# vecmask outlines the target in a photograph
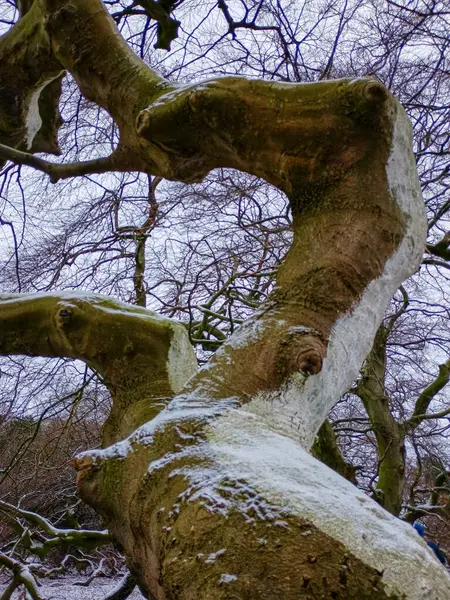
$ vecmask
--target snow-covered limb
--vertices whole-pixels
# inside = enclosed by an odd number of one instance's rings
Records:
[[[432,400],[449,382],[450,378],[450,359],[446,363],[439,365],[439,372],[434,381],[429,384],[416,400],[414,411],[412,417],[405,424],[406,427],[410,429],[417,427],[422,420],[433,419],[438,419],[446,416],[449,414],[450,410],[446,410],[432,414],[427,414],[427,411]]]
[[[101,491],[94,504],[101,512],[107,508],[123,544],[138,544],[134,531],[143,531],[147,560],[140,559],[135,545],[134,554],[138,566],[150,570],[158,556],[160,561],[159,581],[167,589],[183,589],[187,598],[196,591],[199,598],[211,598],[224,582],[223,574],[231,574],[230,589],[262,598],[273,580],[278,598],[297,598],[296,593],[305,584],[312,598],[341,591],[360,600],[396,598],[440,600],[450,594],[450,578],[411,526],[396,519],[363,493],[311,456],[294,440],[275,431],[260,417],[241,409],[232,409],[215,418],[201,419],[199,412],[184,416],[177,411],[159,414],[153,427],[149,424],[136,433],[133,452],[124,458],[108,459],[99,472],[82,471],[84,494],[91,488]],[[106,490],[111,489],[113,475],[128,482],[121,495],[122,506],[134,506],[130,527],[126,527]],[[161,446],[169,441],[172,449],[161,457]],[[148,462],[149,466],[136,478],[137,470]],[[148,588],[157,597],[157,585]],[[134,497],[140,497],[138,506],[133,503]],[[145,581],[153,581],[149,572]],[[148,557],[150,544],[154,549]],[[261,578],[261,567],[266,575]]]
[[[149,419],[161,409],[167,398],[171,398],[197,370],[197,363],[185,329],[181,324],[143,308],[122,303],[111,298],[86,292],[54,292],[52,293],[0,295],[0,354],[26,354],[32,356],[68,357],[80,359],[100,374],[111,393],[114,406],[103,433],[105,443],[109,444],[129,434],[144,419]]]
[[[229,592],[256,597],[297,598],[301,588],[313,598],[339,594],[364,600],[396,598],[440,600],[450,594],[450,579],[415,533],[308,454],[308,448],[331,407],[355,377],[370,348],[387,304],[400,284],[420,263],[427,228],[411,147],[411,127],[401,107],[391,97],[378,104],[359,105],[359,110],[370,112],[372,123],[346,112],[346,118],[353,119],[352,132],[343,146],[334,138],[341,118],[324,87],[308,88],[333,126],[329,128],[336,164],[328,153],[319,167],[306,164],[296,172],[295,186],[289,193],[294,219],[294,242],[278,274],[276,288],[266,304],[232,336],[162,413],[117,445],[104,450],[90,452],[79,458],[81,494],[105,517],[114,536],[120,540],[144,590],[156,597],[176,592],[178,598],[225,598]],[[364,98],[365,81],[336,83],[357,98]],[[323,141],[320,114],[315,113],[318,123],[310,139],[315,149]],[[221,85],[211,85],[207,92],[220,98]],[[334,185],[316,186],[334,172]],[[358,148],[351,160],[346,163],[348,147]],[[164,103],[150,107],[149,112],[164,110]],[[117,480],[121,482],[116,499],[112,495]],[[305,158],[310,150],[307,143],[302,148]],[[303,126],[300,108],[298,132]],[[167,102],[180,100],[172,93]],[[123,510],[132,516],[124,521]]]
[[[1,600],[9,600],[13,591],[21,585],[23,585],[33,600],[45,600],[39,592],[38,585],[28,566],[0,552],[0,564],[8,568],[13,573],[13,578],[11,582],[7,587],[1,596]]]
[[[0,500],[0,511],[6,516],[11,519],[18,518],[23,519],[40,530],[44,535],[44,540],[41,533],[39,536],[39,542],[33,541],[33,535],[29,533],[27,537],[30,538],[30,549],[37,554],[44,555],[53,547],[65,545],[66,546],[91,547],[104,545],[112,541],[107,530],[102,531],[83,529],[64,529],[55,527],[49,520],[35,512],[26,510],[13,505],[4,501]]]

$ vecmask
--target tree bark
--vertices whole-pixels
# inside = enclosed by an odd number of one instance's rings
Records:
[[[104,433],[104,450],[86,452],[76,460],[81,496],[105,518],[111,533],[128,558],[130,569],[147,598],[191,600],[327,598],[437,600],[450,595],[450,580],[418,535],[309,454],[311,443],[334,403],[352,382],[369,351],[384,310],[399,284],[418,267],[425,243],[426,223],[411,147],[411,128],[403,109],[380,83],[368,80],[343,80],[303,85],[280,84],[229,77],[187,86],[171,85],[143,64],[127,47],[99,0],[38,0],[0,44],[4,80],[8,79],[11,63],[28,65],[28,54],[14,61],[3,49],[12,43],[33,46],[34,69],[51,78],[62,69],[70,70],[84,95],[110,112],[120,130],[120,145],[104,163],[54,166],[4,147],[30,148],[28,119],[39,76],[23,83],[22,110],[15,133],[0,134],[3,155],[47,171],[55,179],[101,169],[137,170],[186,182],[199,180],[215,167],[233,167],[264,178],[288,195],[293,215],[294,242],[277,276],[276,287],[266,303],[221,348],[210,362],[180,389],[195,369],[180,326],[135,307],[131,309],[99,297],[60,295],[9,297],[0,302],[0,353],[78,357],[101,373],[115,400]],[[160,405],[175,395],[165,409]]]
[[[394,419],[389,406],[389,399],[386,394],[385,389],[386,359],[386,346],[388,331],[382,324],[375,338],[373,346],[366,360],[361,379],[357,382],[357,394],[361,399],[368,415],[376,437],[378,458],[378,479],[376,487],[376,498],[380,505],[397,517],[400,513],[403,497],[405,473],[405,439],[406,431],[404,427]]]

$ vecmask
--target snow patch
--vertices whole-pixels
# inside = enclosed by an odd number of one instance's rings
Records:
[[[292,326],[288,328],[288,333],[294,335],[307,335],[309,334],[318,336],[320,335],[315,329],[299,325],[300,326]]]
[[[23,301],[24,302],[34,300],[38,300],[42,298],[53,298],[61,300],[66,300],[68,301],[76,299],[83,300],[90,302],[97,301],[101,299],[112,301],[110,297],[92,293],[85,291],[74,290],[72,291],[45,292],[12,294],[0,294],[0,302],[5,303],[9,302],[14,303]]]
[[[205,559],[205,563],[210,564],[214,564],[218,558],[226,552],[226,549],[223,548],[214,553],[209,554],[207,558]]]
[[[76,454],[76,458],[90,458],[94,462],[110,459],[123,459],[130,454],[133,450],[130,438],[125,439],[107,448],[94,450],[89,450]]]
[[[312,456],[295,441],[274,431],[259,418],[238,408],[219,418],[209,430],[208,436],[210,449],[214,456],[218,471],[222,470],[222,480],[228,476],[235,481],[244,481],[261,495],[254,496],[254,502],[271,503],[287,514],[296,515],[310,522],[318,529],[343,543],[350,552],[367,564],[383,572],[383,580],[389,592],[406,595],[409,600],[442,600],[450,597],[450,580],[441,564],[411,526],[392,516],[357,488]],[[214,487],[218,490],[216,474],[216,480],[205,479],[203,483],[204,490],[210,495]],[[304,535],[313,533],[307,530]]]
[[[242,324],[229,339],[226,344],[223,345],[216,354],[222,355],[226,348],[244,348],[251,343],[257,342],[260,337],[263,334],[265,325],[264,321],[253,319]]]
[[[168,103],[175,101],[180,94],[189,90],[193,93],[199,91],[208,89],[208,87],[213,87],[216,83],[217,77],[213,77],[215,78],[208,79],[198,83],[174,84],[177,86],[175,88],[158,97],[155,101],[146,108],[145,111],[150,111],[155,108],[166,105]]]
[[[188,334],[184,327],[171,321],[173,325],[172,332],[172,338],[169,351],[167,366],[169,381],[174,392],[178,393],[192,376],[196,373],[198,368],[195,352],[189,340]]]
[[[178,432],[183,421],[191,421],[198,420],[204,423],[207,419],[212,419],[238,405],[238,399],[233,397],[224,399],[220,401],[214,401],[209,396],[199,397],[198,393],[181,395],[175,399],[153,419],[139,427],[126,438],[108,447],[99,449],[85,451],[77,454],[77,458],[89,457],[95,462],[110,459],[123,459],[133,451],[133,445],[149,445],[153,443],[155,433],[162,430],[169,424],[176,422]],[[175,459],[174,455],[170,455],[167,459],[168,461]],[[160,468],[158,459],[155,468]],[[188,447],[185,451],[194,452]],[[176,457],[182,456],[181,451]],[[153,468],[151,462],[149,469]],[[164,456],[161,461],[166,460]]]
[[[26,145],[27,151],[31,149],[35,137],[39,131],[42,125],[42,121],[39,110],[39,100],[41,92],[47,85],[49,81],[46,81],[33,92],[29,101],[28,111],[26,117],[26,128],[27,132],[26,139]]]
[[[219,580],[219,584],[230,583],[234,581],[238,580],[238,577],[234,575],[226,573],[222,573],[220,578]]]
[[[0,294],[0,303],[12,303],[32,301],[48,298],[53,298],[58,301],[58,304],[64,303],[70,306],[76,306],[71,302],[78,301],[83,301],[91,304],[98,309],[113,314],[133,315],[168,323],[184,329],[182,325],[178,322],[146,308],[122,302],[112,297],[87,291],[79,290],[70,290],[66,291],[55,291],[31,293],[11,294]]]
[[[42,597],[49,600],[102,600],[118,588],[121,580],[117,579],[103,578],[103,577],[94,579],[88,587],[78,585],[83,581],[83,577],[70,575],[51,579],[40,578],[40,584],[39,591]],[[137,587],[136,587],[127,600],[145,600]],[[23,585],[21,588],[15,591],[11,597],[11,600],[19,600],[23,597]],[[4,592],[6,585],[0,584],[0,595]]]

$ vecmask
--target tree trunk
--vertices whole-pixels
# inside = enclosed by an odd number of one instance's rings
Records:
[[[114,405],[103,434],[105,449],[85,453],[76,460],[80,493],[104,518],[116,542],[126,554],[131,571],[148,598],[189,600],[260,599],[440,599],[450,596],[450,579],[412,527],[394,518],[356,488],[310,455],[309,447],[332,406],[352,381],[369,351],[385,308],[400,283],[419,266],[427,230],[411,145],[410,125],[402,108],[380,83],[367,80],[348,80],[292,85],[230,77],[182,87],[167,83],[145,66],[127,47],[99,0],[37,0],[0,44],[2,79],[28,62],[28,54],[9,56],[11,44],[33,47],[33,68],[43,74],[15,84],[23,102],[14,136],[9,130],[0,141],[16,148],[0,147],[3,156],[48,172],[53,180],[82,173],[133,169],[180,181],[196,181],[215,167],[234,167],[264,178],[288,195],[293,215],[294,242],[277,276],[276,287],[266,303],[221,347],[212,360],[180,389],[195,369],[183,327],[137,307],[127,307],[101,297],[58,295],[4,297],[0,304],[0,353],[78,357],[101,372],[112,393]],[[19,149],[32,149],[30,116],[41,81],[53,80],[63,68],[71,71],[84,95],[109,111],[120,128],[120,144],[112,156],[100,161],[55,166]],[[42,124],[51,118],[45,112],[39,113]]]
[[[386,346],[388,331],[382,324],[376,335],[372,349],[368,356],[363,370],[362,377],[357,384],[357,393],[363,403],[376,437],[378,457],[378,479],[376,489],[376,499],[384,508],[396,516],[400,513],[403,497],[405,473],[405,441],[406,429],[394,419],[389,406],[389,399],[386,394],[385,389],[386,359]]]

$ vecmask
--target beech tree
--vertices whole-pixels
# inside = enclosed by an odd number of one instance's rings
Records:
[[[338,398],[348,389],[370,351],[385,310],[398,287],[421,263],[427,227],[411,144],[411,126],[401,105],[378,80],[343,79],[293,84],[225,76],[183,86],[168,81],[144,64],[124,41],[100,0],[37,0],[20,3],[21,18],[0,41],[0,153],[2,158],[46,172],[53,182],[87,174],[135,171],[174,181],[199,182],[215,167],[231,167],[262,178],[287,195],[293,219],[293,243],[277,273],[274,288],[254,315],[242,324],[199,371],[184,325],[149,310],[90,293],[2,294],[0,301],[0,354],[77,358],[99,373],[112,395],[113,407],[103,429],[103,449],[83,453],[75,459],[80,496],[102,516],[114,541],[125,554],[133,576],[147,598],[213,599],[238,598],[444,598],[450,593],[449,577],[414,531],[308,453],[315,436]],[[119,144],[109,156],[82,162],[56,163],[37,157],[36,153],[58,154],[60,78],[70,72],[84,97],[109,112],[120,133]],[[168,9],[155,14],[162,48],[174,38],[177,26]]]

